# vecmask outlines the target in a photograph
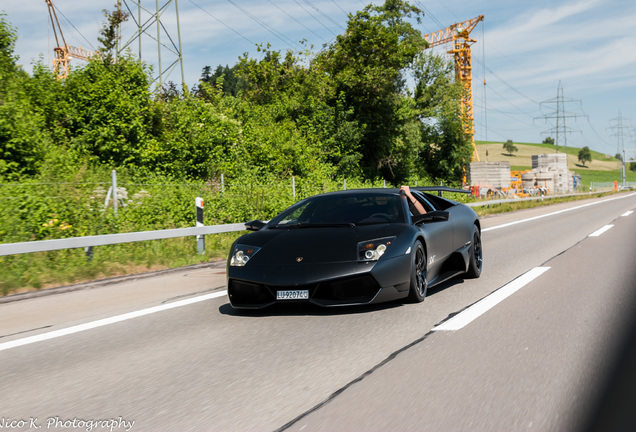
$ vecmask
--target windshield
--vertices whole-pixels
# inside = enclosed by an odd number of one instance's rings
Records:
[[[327,195],[312,197],[302,201],[282,212],[269,223],[269,227],[284,227],[293,226],[298,227],[321,226],[347,226],[371,224],[402,222],[404,218],[401,203],[398,195],[376,194],[365,193],[360,195],[348,194]]]

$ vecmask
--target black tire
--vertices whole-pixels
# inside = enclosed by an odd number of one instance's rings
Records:
[[[479,278],[481,274],[483,263],[483,252],[481,240],[480,232],[477,226],[474,226],[473,230],[472,239],[469,256],[469,265],[468,270],[466,273],[466,277],[471,278]]]
[[[417,303],[421,302],[425,299],[427,288],[427,283],[426,279],[427,273],[427,268],[426,253],[422,244],[418,239],[412,247],[411,256],[411,276],[410,283],[409,300]]]

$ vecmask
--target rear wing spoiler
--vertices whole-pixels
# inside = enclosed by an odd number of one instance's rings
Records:
[[[443,186],[429,186],[425,187],[414,187],[410,189],[422,192],[438,192],[438,196],[442,197],[442,192],[463,193],[468,194],[472,193],[469,190],[459,189]]]

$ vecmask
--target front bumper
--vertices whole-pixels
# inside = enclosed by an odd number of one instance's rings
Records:
[[[296,266],[281,266],[276,268],[255,266],[251,268],[247,266],[242,268],[228,267],[228,294],[231,305],[238,309],[258,309],[277,303],[309,302],[324,307],[368,304],[399,299],[407,296],[410,278],[410,256],[406,256],[371,262],[362,262],[319,264],[304,264]],[[276,292],[280,290],[307,290],[310,297],[306,300],[276,300]]]

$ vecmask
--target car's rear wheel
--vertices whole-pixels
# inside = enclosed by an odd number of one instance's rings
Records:
[[[472,241],[469,257],[469,266],[467,271],[466,276],[470,278],[479,278],[482,270],[483,262],[483,253],[480,232],[477,226],[474,226],[473,230]]]
[[[422,302],[426,296],[427,286],[426,275],[427,277],[426,260],[426,253],[421,242],[418,240],[413,245],[411,253],[411,259],[412,263],[411,268],[411,275],[409,299],[414,302]]]

